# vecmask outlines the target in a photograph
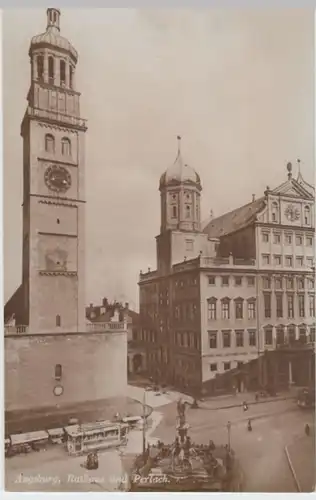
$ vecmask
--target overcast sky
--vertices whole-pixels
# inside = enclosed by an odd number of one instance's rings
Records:
[[[199,172],[203,186],[202,219],[207,217],[211,208],[216,216],[251,201],[252,192],[261,197],[266,186],[275,187],[286,179],[286,163],[301,158],[304,178],[313,183],[314,141],[313,118],[314,10],[204,10],[62,9],[61,34],[71,41],[79,53],[76,81],[78,90],[82,92],[81,107],[83,117],[88,119],[86,138],[86,301],[96,303],[104,296],[130,302],[133,306],[138,304],[137,280],[140,269],[154,268],[156,264],[155,236],[159,233],[160,215],[159,176],[175,159],[177,147],[176,136],[181,134],[183,158]],[[3,90],[4,106],[4,299],[8,299],[21,282],[22,208],[22,140],[20,136],[20,123],[26,107],[26,97],[30,81],[28,50],[31,37],[46,30],[46,10],[16,10],[5,11],[3,16],[4,64]]]

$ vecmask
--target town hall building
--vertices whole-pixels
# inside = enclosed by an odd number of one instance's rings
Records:
[[[161,203],[161,228],[157,239],[157,269],[140,274],[139,282],[141,327],[138,343],[143,349],[144,363],[150,376],[157,380],[183,389],[199,391],[204,384],[218,376],[257,358],[264,352],[299,341],[304,344],[315,341],[314,220],[314,188],[305,181],[300,173],[294,178],[291,164],[287,165],[287,179],[275,189],[267,188],[260,198],[215,219],[211,217],[205,224],[201,223],[200,205],[202,186],[198,173],[183,161],[179,144],[176,160],[161,177],[159,186]]]

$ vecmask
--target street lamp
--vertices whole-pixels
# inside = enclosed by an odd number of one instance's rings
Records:
[[[231,423],[229,420],[227,424],[228,438],[228,449],[230,452],[231,448]]]
[[[143,432],[142,436],[143,446],[143,457],[145,457],[146,449],[146,433],[147,423],[147,419],[151,414],[153,410],[152,408],[147,406],[146,399],[146,393],[148,390],[146,387],[144,390],[142,408],[143,406]]]

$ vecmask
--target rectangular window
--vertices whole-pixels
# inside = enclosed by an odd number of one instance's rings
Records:
[[[270,289],[271,287],[271,278],[269,277],[266,277],[262,278],[262,285],[264,289]]]
[[[208,284],[211,285],[215,285],[215,278],[216,277],[212,276],[208,278]]]
[[[315,342],[315,327],[310,327],[310,342]]]
[[[247,282],[248,286],[254,286],[255,284],[255,278],[253,277],[247,277]]]
[[[209,300],[208,303],[208,320],[216,320],[216,300]]]
[[[296,259],[296,263],[297,267],[302,267],[304,262],[304,260],[303,256],[297,256]]]
[[[55,379],[57,380],[61,380],[62,376],[62,368],[61,364],[56,364],[55,367]]]
[[[211,363],[210,366],[210,371],[213,372],[217,371],[217,363]]]
[[[275,280],[275,288],[279,290],[282,289],[282,278],[276,277]]]
[[[255,319],[256,315],[256,302],[253,300],[248,302],[248,319]]]
[[[243,347],[244,343],[244,332],[241,330],[237,330],[236,333],[236,347]]]
[[[307,257],[306,262],[307,262],[307,266],[311,268],[313,267],[314,263],[314,262],[313,258],[309,257]]]
[[[274,234],[274,243],[276,244],[280,244],[281,242],[281,234],[275,233]]]
[[[265,318],[271,318],[271,294],[264,294],[264,312]]]
[[[296,235],[296,244],[297,246],[301,246],[303,243],[303,237],[300,235]]]
[[[187,239],[186,241],[185,239],[186,247],[186,251],[193,251],[194,249],[194,241],[192,240]]]
[[[272,328],[268,328],[266,329],[265,330],[265,345],[272,345],[273,343],[273,339]]]
[[[262,241],[266,243],[269,242],[269,233],[263,232],[262,235]]]
[[[235,286],[241,286],[242,284],[242,278],[240,277],[235,277]]]
[[[294,295],[289,295],[287,296],[288,314],[288,318],[294,318]]]
[[[228,286],[229,284],[229,277],[225,276],[223,276],[222,279],[222,286]]]
[[[293,263],[293,259],[292,256],[285,256],[285,266],[288,267],[292,267]]]
[[[210,332],[209,333],[209,347],[212,349],[216,349],[217,347],[217,331],[212,331]]]
[[[222,319],[229,319],[230,315],[230,304],[228,300],[224,300],[221,305],[222,309]]]
[[[303,290],[304,288],[304,278],[298,278],[297,281],[297,285],[298,289]]]
[[[283,316],[283,295],[281,294],[276,294],[276,314],[277,318],[282,318]]]
[[[287,283],[286,281],[287,289],[294,289],[294,279],[292,278],[287,278]]]
[[[315,299],[314,295],[309,295],[309,313],[310,317],[315,317]]]
[[[299,328],[299,339],[301,343],[305,344],[307,339],[306,338],[306,328],[303,326]]]
[[[269,265],[270,263],[270,255],[266,254],[264,254],[263,253],[262,258],[263,265]]]
[[[223,331],[223,346],[224,348],[228,348],[231,347],[231,332],[229,331]]]
[[[224,362],[224,371],[226,371],[230,370],[231,366],[231,363],[229,362]]]
[[[299,314],[299,317],[305,317],[305,299],[304,295],[298,295]]]
[[[172,218],[177,218],[177,206],[172,206]]]
[[[280,266],[282,261],[281,260],[281,255],[275,255],[274,258],[274,263],[276,266]]]
[[[313,244],[313,237],[306,237],[306,242],[307,246],[312,246]]]
[[[254,330],[249,330],[249,346],[256,346],[256,331]]]
[[[314,279],[308,279],[308,289],[313,290],[315,286],[315,284]]]
[[[285,237],[285,244],[287,245],[291,245],[292,243],[292,235],[290,234],[286,234]]]
[[[238,319],[242,319],[243,317],[243,302],[239,300],[236,300],[235,303],[235,318]]]

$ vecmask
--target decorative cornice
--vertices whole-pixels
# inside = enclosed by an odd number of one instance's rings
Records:
[[[60,236],[64,237],[65,236],[71,238],[77,238],[77,235],[65,233],[46,232],[41,231],[39,231],[38,234],[43,235],[56,236]]]
[[[74,161],[71,161],[60,160],[53,158],[49,158],[39,157],[37,158],[40,162],[44,163],[55,164],[60,164],[69,167],[78,167],[78,163]],[[69,158],[67,159],[69,160]]]
[[[63,197],[59,196],[55,196],[43,194],[38,194],[30,193],[29,196],[31,197],[35,197],[44,199],[48,199],[59,202],[62,201],[67,203],[68,202],[82,203],[86,203],[86,201],[77,199]]]
[[[39,122],[38,124],[40,127],[57,130],[60,131],[71,133],[76,135],[78,134],[77,130],[74,130],[74,129],[56,125],[44,122]]]
[[[63,206],[73,208],[77,208],[77,206],[76,204],[63,202],[47,200],[39,200],[38,203],[46,204],[50,205]]]
[[[45,276],[62,276],[73,277],[77,277],[77,272],[73,271],[56,271],[40,270],[39,273],[40,275]]]

